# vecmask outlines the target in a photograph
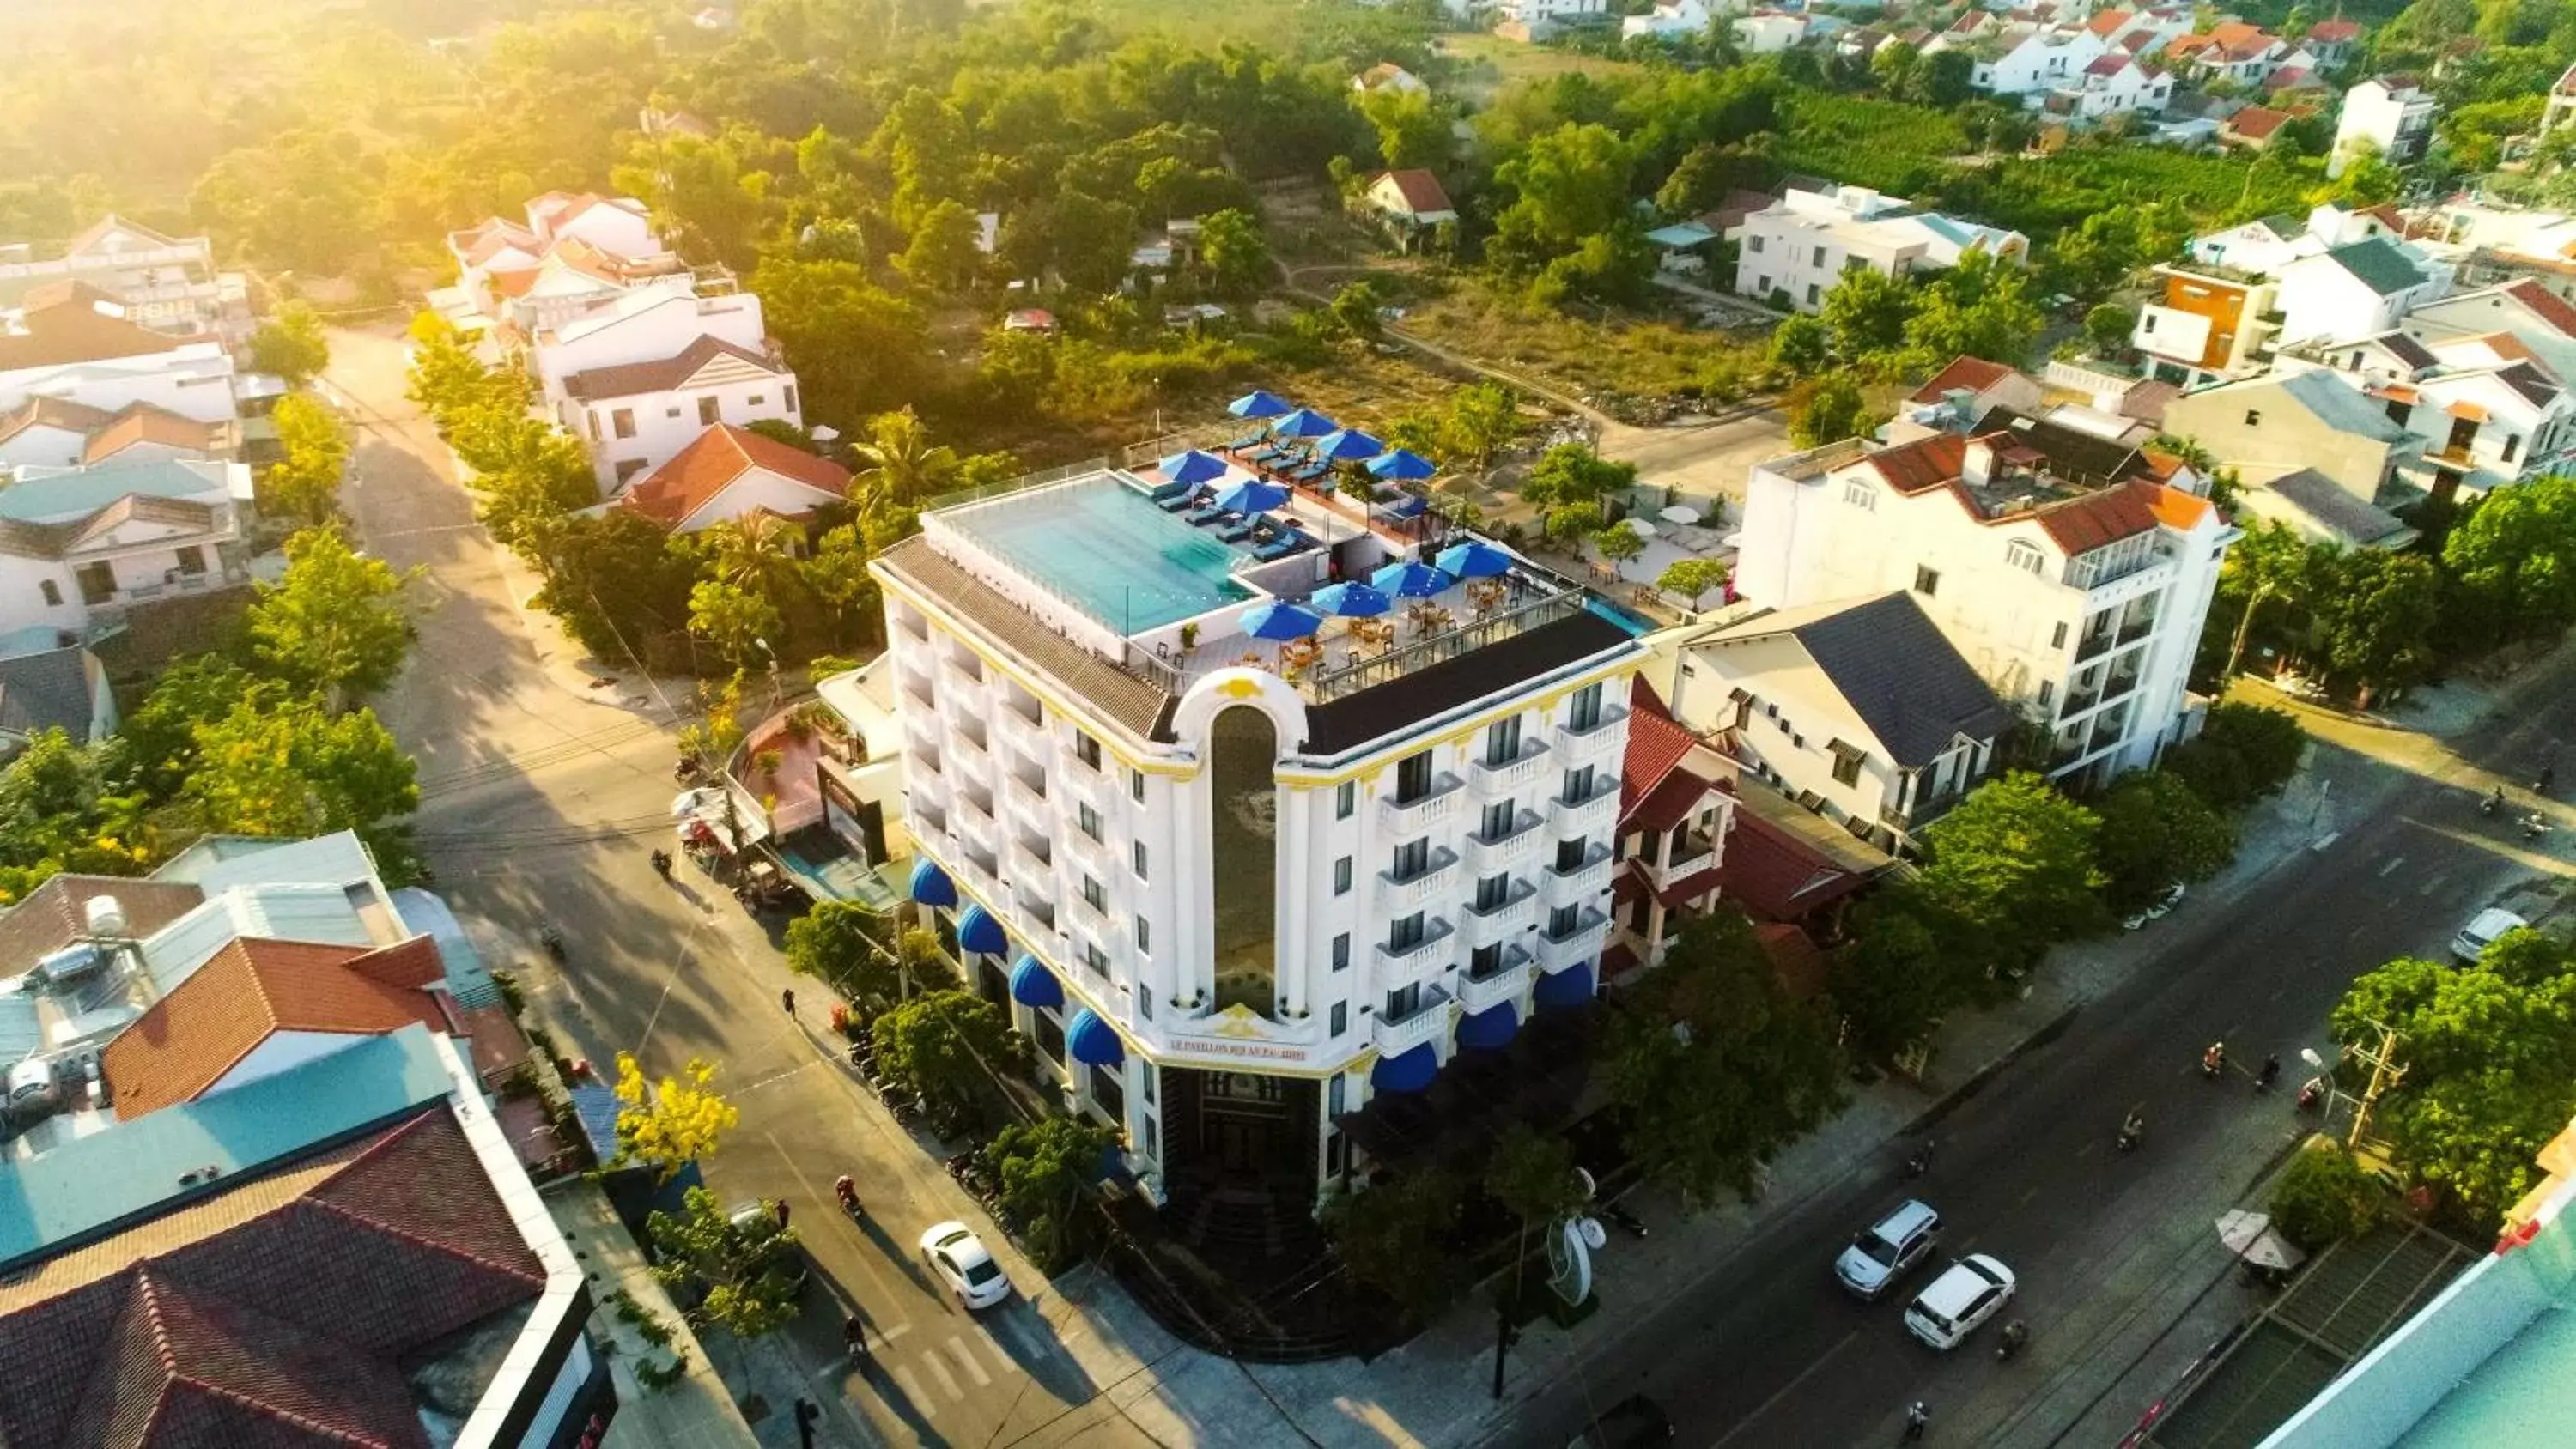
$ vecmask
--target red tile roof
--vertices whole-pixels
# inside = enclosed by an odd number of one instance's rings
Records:
[[[2087,29],[2098,38],[2107,40],[2127,27],[2134,18],[2133,12],[2123,9],[2113,9],[2097,13],[2087,23]]]
[[[1631,676],[1630,715],[1625,755],[1622,760],[1622,819],[1649,795],[1698,743],[1697,738],[1672,718],[1657,694],[1641,676]]]
[[[2360,22],[2337,18],[2315,23],[2308,28],[2305,38],[2323,43],[2332,44],[2348,42],[2357,38],[2361,30]]]
[[[2129,55],[2113,52],[2098,57],[2086,66],[2085,74],[2107,77],[2116,75],[2132,63]]]
[[[416,1022],[442,1032],[452,1029],[438,997],[424,989],[443,978],[442,966],[433,939],[423,936],[382,950],[249,938],[233,940],[135,1021],[106,1047],[102,1063],[118,1114],[128,1119],[199,1097],[278,1031],[375,1036]]]
[[[1413,168],[1383,172],[1379,179],[1392,181],[1409,211],[1417,215],[1455,210],[1444,189],[1431,171]]]
[[[1733,814],[1734,826],[1728,838],[1720,870],[1722,892],[1759,921],[1797,921],[1864,886],[1867,879],[1816,854],[1794,836],[1761,818],[1756,811],[1738,808]]]
[[[2010,366],[1962,354],[1911,395],[1907,401],[1918,403],[1937,403],[1952,390],[1984,391],[2014,375],[2016,370]]]
[[[1694,815],[1700,802],[1717,787],[1715,783],[1684,770],[1673,769],[1632,806],[1624,808],[1619,824],[1622,834],[1634,831],[1669,831]]]
[[[1966,440],[1956,434],[1942,433],[1868,455],[1863,461],[1901,493],[1912,494],[1959,478],[1965,459]]]
[[[47,283],[24,292],[20,300],[23,330],[0,331],[0,371],[146,355],[174,350],[181,342],[125,319],[125,308],[106,292],[81,281]]]
[[[205,894],[197,885],[173,882],[66,873],[52,876],[0,914],[0,976],[16,976],[42,957],[87,936],[84,908],[87,901],[102,896],[114,896],[126,918],[128,930],[136,937],[150,936],[204,902]]]
[[[2561,335],[2576,339],[2576,307],[2534,280],[2523,280],[2507,286],[2504,290]]]
[[[2155,528],[2158,520],[2152,495],[2168,491],[2158,484],[2134,481],[2115,487],[2102,489],[2043,507],[2031,516],[2070,557]]]
[[[633,485],[618,501],[667,527],[678,527],[747,473],[758,468],[836,498],[846,495],[850,477],[848,470],[790,445],[731,424],[719,424],[702,434],[668,462]]]
[[[2292,118],[2288,112],[2260,106],[2247,106],[2234,113],[2225,123],[2225,129],[2237,135],[2256,140],[2267,139]]]

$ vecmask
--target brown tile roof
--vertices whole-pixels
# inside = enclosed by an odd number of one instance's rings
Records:
[[[1383,172],[1380,179],[1392,180],[1410,212],[1416,215],[1455,210],[1453,205],[1436,177],[1429,170],[1412,168]]]
[[[2123,9],[2112,9],[2097,13],[2087,23],[2087,29],[2098,38],[2106,40],[2119,33],[2131,23],[2134,18],[2133,12]]]
[[[191,1201],[147,1221],[0,1278],[0,1442],[27,1449],[110,1443],[152,1449],[366,1444],[425,1448],[429,1443],[406,1373],[452,1335],[537,1298],[546,1275],[443,1102],[400,1124]]]
[[[1785,922],[1756,923],[1754,936],[1769,959],[1785,993],[1793,1000],[1812,1000],[1824,991],[1829,973],[1828,958],[1800,926]]]
[[[1759,921],[1797,921],[1866,885],[1870,877],[1858,871],[1846,870],[1752,808],[1733,811],[1733,822],[1720,867],[1722,892]]]
[[[2237,135],[2256,140],[2267,139],[2292,118],[2288,112],[2260,106],[2247,106],[2232,114],[2225,123],[2225,129]]]
[[[21,297],[22,330],[0,330],[0,372],[167,352],[180,343],[125,319],[124,308],[104,291],[83,282],[57,282],[30,289]]]
[[[2162,525],[2189,530],[2207,513],[2207,501],[2154,482],[2135,480],[2041,507],[2030,515],[2070,557]]]
[[[93,897],[112,896],[119,902],[134,937],[150,935],[203,903],[205,895],[198,886],[180,883],[69,873],[49,878],[0,915],[0,975],[17,975],[43,956],[87,937],[83,906]]]
[[[850,475],[846,469],[793,446],[731,424],[719,424],[705,432],[666,463],[631,486],[618,502],[667,527],[677,527],[754,467],[838,498],[846,495]]]
[[[2306,31],[2306,38],[2321,43],[2334,44],[2348,42],[2357,38],[2361,30],[2360,22],[2337,18],[2315,23]]]
[[[1955,434],[1943,433],[1871,454],[1861,460],[1901,493],[1911,494],[1958,479],[1965,460],[1966,439]]]
[[[1698,743],[1692,733],[1674,720],[1652,687],[1640,676],[1632,676],[1629,701],[1630,721],[1622,767],[1622,817],[1624,818],[1655,790]]]
[[[2016,368],[1963,354],[1910,395],[1908,401],[1916,403],[1937,403],[1949,392],[1955,390],[1981,392],[2014,375]]]
[[[1674,769],[1632,806],[1624,807],[1619,826],[1622,835],[1635,831],[1663,832],[1672,830],[1694,814],[1699,803],[1718,787],[1715,783],[1684,770]],[[1667,894],[1666,903],[1670,904],[1700,892],[1690,891],[1677,896]]]
[[[63,547],[67,550],[77,549],[127,523],[137,521],[161,524],[188,532],[203,533],[215,529],[218,514],[214,505],[185,499],[172,499],[143,494],[127,494],[89,517],[62,526],[65,533]]]
[[[2576,338],[2576,307],[2535,281],[2523,280],[2509,285],[2503,290],[2562,336]]]
[[[568,376],[563,385],[568,396],[584,401],[672,390],[680,386],[716,357],[727,357],[748,363],[767,373],[784,376],[783,369],[759,353],[710,335],[702,335],[671,358],[591,369]]]
[[[418,1022],[442,1033],[451,1027],[437,997],[424,989],[444,975],[433,939],[423,936],[379,951],[245,937],[229,943],[112,1041],[103,1053],[103,1068],[118,1115],[129,1119],[198,1097],[278,1031],[375,1035]]]
[[[71,530],[66,526],[29,523],[13,520],[0,520],[0,555],[46,560],[60,560]]]
[[[195,420],[150,404],[137,402],[110,417],[89,436],[83,461],[94,465],[130,447],[148,443],[210,454],[220,449],[220,426]]]
[[[46,427],[85,435],[110,421],[117,414],[67,399],[33,395],[12,411],[0,416],[0,442],[5,442],[33,428]]]

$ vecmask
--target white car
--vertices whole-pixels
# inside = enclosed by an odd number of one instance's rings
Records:
[[[1984,1254],[1973,1254],[1956,1261],[1918,1295],[1905,1314],[1905,1327],[1917,1338],[1936,1350],[1946,1351],[1956,1346],[2009,1300],[2016,1289],[2016,1278],[2002,1262]]]
[[[2510,931],[2527,927],[2529,923],[2517,914],[2498,908],[2482,909],[2456,934],[2450,946],[2453,955],[2465,964],[2474,964],[2494,941]]]
[[[1894,1282],[1930,1254],[1938,1239],[1940,1222],[1936,1212],[1920,1200],[1909,1200],[1860,1233],[1835,1261],[1834,1270],[1838,1281],[1849,1291],[1866,1301],[1876,1301]]]
[[[1008,1278],[973,1231],[959,1221],[938,1223],[925,1231],[919,1243],[925,1259],[956,1296],[962,1306],[972,1311],[1001,1303],[1012,1291]]]

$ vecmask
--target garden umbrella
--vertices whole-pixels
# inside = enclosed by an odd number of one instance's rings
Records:
[[[1301,409],[1281,416],[1271,425],[1270,431],[1275,436],[1293,438],[1319,438],[1338,431],[1338,426],[1331,419],[1310,409]]]
[[[1641,517],[1633,517],[1623,520],[1623,525],[1642,539],[1651,539],[1657,536],[1657,529],[1652,522]]]
[[[2304,1253],[2284,1240],[2271,1228],[2268,1215],[2236,1209],[2218,1218],[2215,1224],[2223,1245],[2245,1261],[2256,1266],[2284,1271],[2296,1267],[2304,1258]]]
[[[1397,448],[1373,459],[1363,466],[1372,475],[1385,481],[1418,481],[1432,478],[1438,471],[1437,465],[1410,450]]]
[[[1292,412],[1290,403],[1265,390],[1257,389],[1232,401],[1228,406],[1228,412],[1235,416],[1254,419],[1275,417]]]
[[[1498,576],[1509,571],[1512,561],[1509,555],[1486,543],[1470,540],[1446,548],[1436,557],[1436,564],[1442,571],[1460,578]]]
[[[1317,455],[1325,460],[1339,462],[1364,460],[1374,458],[1385,452],[1384,445],[1374,438],[1357,430],[1343,429],[1322,437],[1317,446]]]
[[[1384,565],[1371,575],[1370,584],[1375,588],[1398,597],[1426,598],[1439,594],[1455,581],[1439,569],[1416,562],[1401,561]]]
[[[1289,499],[1289,490],[1282,486],[1257,480],[1247,480],[1221,492],[1215,500],[1219,509],[1240,514],[1266,513],[1283,505]]]
[[[1316,592],[1310,601],[1313,606],[1335,616],[1346,617],[1371,617],[1386,614],[1392,607],[1392,600],[1383,592],[1366,584],[1346,581],[1329,586]]]
[[[1199,449],[1192,449],[1165,457],[1158,463],[1158,469],[1168,481],[1194,485],[1225,476],[1230,466],[1225,459]]]
[[[1309,609],[1288,602],[1273,600],[1248,609],[1242,617],[1245,632],[1253,638],[1278,641],[1310,637],[1321,627],[1322,617]]]
[[[1686,505],[1676,505],[1663,509],[1658,516],[1666,522],[1683,526],[1697,525],[1701,519],[1700,510]]]

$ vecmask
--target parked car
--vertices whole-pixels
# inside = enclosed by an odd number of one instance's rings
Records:
[[[810,1282],[811,1267],[800,1243],[791,1241],[771,1243],[774,1259],[766,1259],[759,1265],[763,1274],[774,1272],[785,1276],[792,1294],[800,1297]],[[752,1229],[766,1219],[767,1226],[758,1230],[765,1232],[782,1231],[784,1226],[777,1221],[777,1209],[768,1201],[754,1200],[737,1204],[728,1212],[728,1220],[738,1229]]]
[[[1676,1433],[1667,1413],[1654,1400],[1638,1394],[1621,1401],[1594,1417],[1586,1429],[1569,1442],[1568,1449],[1642,1449],[1671,1443]]]
[[[2512,930],[2526,928],[2529,924],[2525,919],[2510,911],[2491,907],[2480,911],[2460,929],[2451,942],[2450,951],[2462,964],[2474,964],[2494,941]]]
[[[919,1245],[926,1261],[956,1296],[961,1306],[971,1310],[994,1306],[1010,1296],[1012,1289],[1007,1276],[974,1232],[961,1222],[951,1221],[933,1225],[923,1233]]]
[[[1988,1255],[1972,1254],[1955,1262],[1919,1294],[1905,1313],[1905,1326],[1917,1339],[1938,1350],[1946,1351],[1958,1345],[2011,1298],[2018,1282],[2006,1265]]]
[[[1844,1288],[1865,1301],[1875,1301],[1895,1282],[1927,1257],[1939,1239],[1940,1220],[1936,1212],[1920,1200],[1908,1200],[1856,1236],[1834,1263],[1835,1275]]]

